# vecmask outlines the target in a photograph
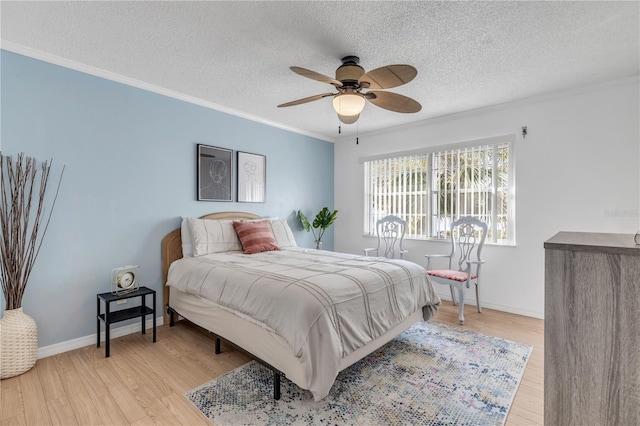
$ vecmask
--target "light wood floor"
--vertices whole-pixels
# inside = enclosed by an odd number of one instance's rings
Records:
[[[223,353],[217,356],[213,355],[213,339],[196,327],[182,320],[174,327],[163,326],[158,328],[158,341],[153,345],[150,334],[142,335],[138,333],[114,339],[111,345],[111,358],[104,358],[104,344],[100,349],[90,346],[39,360],[34,368],[20,376],[0,381],[0,425],[45,425],[50,424],[73,425],[124,425],[179,424],[186,425],[207,424],[207,419],[182,396],[184,392],[200,385],[247,362],[246,356],[223,346]],[[542,425],[543,418],[543,321],[486,309],[479,315],[472,306],[466,306],[465,312],[466,322],[464,328],[532,345],[534,349],[507,420],[507,425]],[[436,321],[457,325],[457,308],[443,300],[443,306],[435,317]]]

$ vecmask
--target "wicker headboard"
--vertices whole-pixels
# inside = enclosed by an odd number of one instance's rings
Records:
[[[162,307],[164,316],[164,323],[168,325],[169,319],[166,311],[166,307],[169,303],[169,289],[166,285],[169,267],[172,262],[183,257],[182,248],[181,227],[172,231],[165,236],[162,241],[162,268],[163,290],[163,303]],[[253,213],[243,212],[219,212],[202,216],[201,219],[238,219],[257,219],[261,217]]]

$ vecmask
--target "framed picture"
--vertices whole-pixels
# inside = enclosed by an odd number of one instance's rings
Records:
[[[233,151],[228,149],[198,144],[197,147],[197,192],[199,201],[232,201],[233,157]]]
[[[238,187],[237,202],[266,202],[266,156],[262,155],[237,151],[238,183]]]

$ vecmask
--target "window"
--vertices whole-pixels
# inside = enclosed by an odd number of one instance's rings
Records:
[[[446,147],[435,147],[433,151],[402,153],[389,158],[381,157],[364,159],[365,185],[365,235],[375,235],[375,222],[386,215],[395,215],[407,221],[408,227],[405,237],[417,239],[448,239],[451,222],[460,217],[468,215],[475,216],[488,224],[487,242],[499,244],[515,244],[513,145],[516,136],[511,135]]]

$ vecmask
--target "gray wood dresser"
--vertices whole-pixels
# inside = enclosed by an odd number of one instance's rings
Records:
[[[544,413],[545,425],[640,425],[640,246],[634,245],[633,234],[617,234],[560,232],[544,243],[545,253],[545,308]]]

